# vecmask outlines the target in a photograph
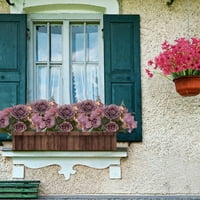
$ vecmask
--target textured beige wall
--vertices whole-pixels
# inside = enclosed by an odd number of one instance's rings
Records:
[[[10,10],[8,4],[7,5],[6,0],[0,0],[0,13],[9,13]]]
[[[160,77],[149,79],[145,74],[144,70],[147,60],[158,54],[160,50],[160,45],[165,39],[171,41],[179,37],[183,37],[188,35],[188,30],[187,26],[188,22],[187,11],[187,0],[175,0],[171,7],[166,6],[167,0],[121,0],[121,4],[120,9],[122,14],[139,14],[141,17],[141,55],[142,89],[143,121],[143,143],[133,143],[128,149],[128,159],[122,159],[122,180],[110,180],[108,174],[108,169],[102,170],[98,170],[83,166],[76,166],[77,173],[71,176],[70,180],[66,181],[63,175],[58,174],[60,166],[51,166],[36,170],[26,168],[26,179],[41,179],[41,194],[110,194],[200,194],[200,96],[184,98],[175,93],[174,83]],[[198,37],[200,34],[200,0],[190,0],[190,36]],[[0,175],[0,179],[5,178],[10,178],[10,167],[11,161],[0,158],[0,169],[4,171]]]

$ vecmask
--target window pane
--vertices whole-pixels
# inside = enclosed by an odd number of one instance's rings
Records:
[[[83,61],[85,60],[84,49],[84,26],[82,25],[71,25],[72,33],[72,61]]]
[[[85,90],[85,74],[84,65],[73,64],[72,69],[72,92],[73,102],[75,102],[86,99]]]
[[[60,68],[59,66],[57,67],[51,67],[50,78],[50,98],[52,98],[57,102],[59,103],[60,101],[60,78],[61,80],[60,73]]]
[[[61,61],[62,59],[62,26],[60,25],[54,25],[50,27],[51,39],[51,61]]]
[[[86,39],[87,43],[87,61],[98,61],[98,26],[96,25],[87,25],[86,29],[87,41]]]
[[[99,95],[98,90],[98,67],[97,65],[89,64],[87,66],[87,85],[86,89],[87,99],[89,99],[96,100]]]
[[[37,66],[37,99],[48,99],[48,68],[45,66]]]
[[[48,59],[48,41],[47,26],[45,25],[41,25],[43,26],[36,26],[36,61],[47,61]]]

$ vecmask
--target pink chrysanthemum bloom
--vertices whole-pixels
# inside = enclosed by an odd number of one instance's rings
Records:
[[[90,113],[96,109],[96,105],[94,101],[90,100],[85,100],[79,103],[78,104],[79,111],[83,113]]]
[[[7,107],[9,108],[6,108],[3,110],[2,111],[4,114],[8,116],[10,113],[12,109],[12,107]]]
[[[46,128],[46,124],[44,119],[43,118],[43,117],[38,114],[33,114],[33,116],[31,118],[32,124],[34,128],[35,126],[35,128],[37,132],[41,131],[41,129]]]
[[[112,121],[108,123],[105,125],[105,127],[106,131],[111,132],[117,132],[119,129],[119,127],[117,123],[116,122],[112,122]]]
[[[69,132],[73,130],[73,127],[71,123],[69,122],[64,122],[59,125],[59,130],[62,132]]]
[[[104,112],[105,117],[109,119],[116,119],[120,117],[121,113],[120,108],[116,105],[112,104],[110,105],[105,107]]]
[[[103,115],[103,111],[104,111],[103,107],[98,107],[100,108],[97,108],[93,111],[91,113],[91,118],[95,118],[99,116],[102,116]]]
[[[93,117],[89,119],[91,123],[91,127],[96,128],[98,128],[101,124],[101,118],[99,117]]]
[[[44,120],[47,128],[52,128],[55,124],[55,117],[51,116],[51,118],[49,115],[48,117],[44,117]]]
[[[58,107],[58,108],[57,112],[58,110],[58,116],[62,118],[63,119],[70,119],[74,117],[75,113],[73,106],[69,105],[65,105]]]
[[[32,110],[33,108],[33,112],[40,113],[44,113],[51,108],[50,107],[50,106],[48,101],[46,100],[39,100],[31,104]]]
[[[0,111],[0,128],[6,128],[9,124],[9,119],[6,113],[2,111]]]
[[[81,131],[86,131],[86,130],[91,128],[92,126],[91,122],[87,116],[85,114],[81,113],[77,118],[78,123],[78,127],[79,127],[83,130]]]
[[[134,118],[130,113],[126,113],[124,117],[123,116],[123,120],[128,129],[128,132],[130,132],[134,129],[137,128],[137,123],[134,119]]]
[[[57,110],[57,108],[55,107],[53,107],[51,108],[45,112],[45,117],[51,117],[56,116]]]
[[[24,122],[20,122],[20,121],[16,123],[13,125],[13,130],[14,132],[18,132],[22,133],[22,132],[26,131],[27,127],[25,123]]]
[[[17,119],[24,119],[28,117],[29,113],[29,111],[25,105],[16,105],[18,106],[14,106],[10,112],[11,116],[12,116]]]

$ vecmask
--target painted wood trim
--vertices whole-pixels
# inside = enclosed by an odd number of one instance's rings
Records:
[[[12,151],[12,149],[4,148],[2,150],[2,157],[12,158],[13,162],[13,178],[25,178],[24,170],[24,166],[35,169],[44,167],[52,165],[57,165],[61,166],[61,170],[57,173],[64,175],[66,180],[70,179],[71,174],[75,174],[77,172],[72,168],[76,165],[82,165],[90,167],[97,169],[104,169],[109,167],[109,175],[110,179],[121,179],[121,169],[120,162],[121,158],[125,158],[128,157],[127,150],[126,148],[118,148],[117,151]],[[16,167],[20,165],[20,174],[16,173]]]

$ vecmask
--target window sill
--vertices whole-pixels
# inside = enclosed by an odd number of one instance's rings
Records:
[[[127,157],[127,148],[119,148],[115,151],[14,151],[10,148],[2,148],[2,156],[12,158],[13,162],[13,171],[12,178],[24,178],[24,166],[35,169],[51,165],[57,165],[61,166],[61,171],[60,169],[59,174],[64,174],[66,180],[70,179],[70,175],[76,173],[72,166],[79,165],[83,165],[94,168],[99,169],[104,169],[109,167],[109,179],[121,179],[121,171],[120,162],[121,158]]]

